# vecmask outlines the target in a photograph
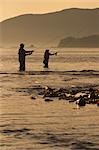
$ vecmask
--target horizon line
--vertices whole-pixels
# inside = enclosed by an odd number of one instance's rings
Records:
[[[83,8],[74,7],[70,8],[66,8],[54,11],[50,12],[36,13],[27,13],[16,15],[12,17],[10,17],[6,19],[3,20],[3,18],[0,22],[0,23],[4,22],[4,21],[12,19],[16,17],[27,15],[43,15],[56,13],[61,12],[65,10],[75,9],[86,10],[90,10],[99,9],[99,7],[91,8]]]

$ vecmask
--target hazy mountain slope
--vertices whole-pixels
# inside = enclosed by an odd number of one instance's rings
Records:
[[[36,15],[30,14],[23,15],[6,20],[0,23],[2,38],[2,43],[5,44],[17,44],[21,42],[23,42],[36,45],[36,46],[41,45],[57,45],[62,38],[70,36],[77,37],[81,37],[90,35],[95,34],[99,34],[99,9],[79,9],[73,8],[75,9],[68,9],[58,12],[53,13]]]

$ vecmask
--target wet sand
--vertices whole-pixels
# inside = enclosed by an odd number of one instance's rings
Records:
[[[63,99],[59,100],[58,98],[50,98],[54,101],[46,102],[44,96],[39,94],[41,87],[45,88],[48,86],[52,88],[67,88],[65,89],[78,88],[88,89],[90,88],[99,89],[99,71],[81,71],[67,71],[62,72],[62,71],[58,72],[46,71],[45,72],[41,71],[31,71],[23,73],[13,72],[0,73],[1,81],[1,90],[0,111],[0,148],[3,150],[57,150],[90,150],[99,150],[99,107],[95,104],[88,104],[84,107],[78,109],[76,103],[70,103]]]

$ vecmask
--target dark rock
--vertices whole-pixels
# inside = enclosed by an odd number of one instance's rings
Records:
[[[58,96],[56,92],[54,92],[54,89],[49,88],[51,89],[47,88],[49,89],[45,90],[44,97],[57,97]]]
[[[45,99],[45,102],[50,102],[54,100],[51,99]]]
[[[81,106],[85,106],[86,104],[86,102],[83,96],[80,96],[80,98],[77,102],[78,105]]]
[[[59,100],[64,99],[66,100],[67,98],[65,93],[60,93],[59,98]]]
[[[36,98],[32,96],[31,99],[33,100],[37,99]]]

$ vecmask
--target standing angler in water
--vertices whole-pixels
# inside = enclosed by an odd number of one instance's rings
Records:
[[[19,62],[20,64],[19,71],[25,71],[25,56],[27,55],[31,55],[33,51],[26,51],[24,48],[24,44],[22,43],[21,42],[20,46],[18,54],[19,54]]]
[[[53,53],[50,53],[48,49],[46,50],[45,50],[43,64],[44,62],[44,68],[48,68],[49,56],[52,55],[57,55],[57,52],[52,54]]]

